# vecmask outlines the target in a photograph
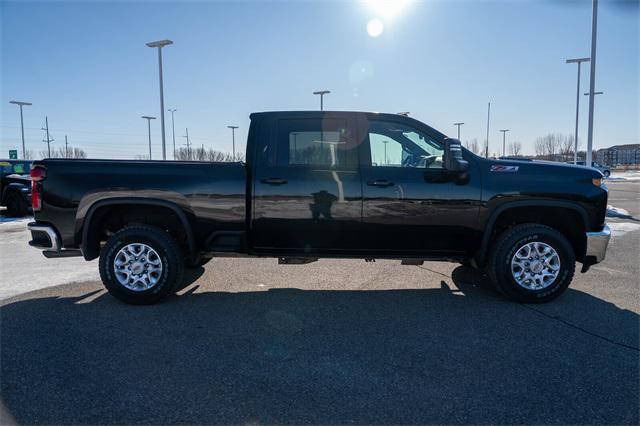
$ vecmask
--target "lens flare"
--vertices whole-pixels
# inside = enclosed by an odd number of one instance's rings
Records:
[[[382,22],[379,19],[375,18],[368,21],[367,26],[367,33],[368,33],[370,37],[375,37],[373,38],[380,36],[384,30],[384,26]]]
[[[377,17],[385,19],[392,19],[398,15],[407,7],[411,0],[364,0],[365,3]]]

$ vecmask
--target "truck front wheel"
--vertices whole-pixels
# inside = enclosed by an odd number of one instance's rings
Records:
[[[15,217],[22,217],[27,215],[29,206],[22,195],[15,191],[8,194],[6,200],[7,212],[8,216]]]
[[[99,267],[101,278],[107,290],[116,298],[126,303],[133,304],[152,304],[173,293],[175,288],[182,282],[184,267],[182,254],[179,246],[170,235],[158,228],[150,226],[131,226],[118,231],[110,237],[100,255]]]
[[[557,297],[567,289],[573,277],[575,269],[575,254],[571,245],[565,236],[556,230],[547,226],[535,224],[522,224],[509,229],[503,233],[495,240],[489,256],[488,274],[498,290],[515,301],[527,303],[539,303],[549,301]]]

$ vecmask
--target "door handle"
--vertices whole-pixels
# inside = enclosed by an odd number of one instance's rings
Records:
[[[394,185],[394,183],[385,179],[380,179],[382,180],[369,181],[368,180],[367,185],[371,186],[382,187],[389,187]]]
[[[265,178],[260,180],[261,183],[272,185],[279,185],[286,184],[287,182],[287,180],[280,178]]]

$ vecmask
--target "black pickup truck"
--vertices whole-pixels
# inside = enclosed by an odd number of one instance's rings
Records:
[[[558,163],[482,159],[461,147],[461,143],[414,119],[402,115],[356,112],[266,112],[252,114],[245,163],[79,160],[47,160],[35,162],[31,172],[35,222],[28,225],[32,235],[31,245],[43,249],[46,257],[83,255],[86,261],[100,257],[99,268],[104,285],[117,299],[136,304],[151,304],[172,293],[180,283],[184,268],[203,264],[215,256],[277,256],[280,263],[307,263],[323,258],[397,259],[412,266],[428,260],[450,261],[485,269],[499,291],[516,301],[543,302],[555,298],[567,288],[574,275],[575,261],[582,262],[582,271],[603,260],[611,233],[605,222],[608,191],[598,170]]]
[[[7,207],[7,216],[20,217],[28,215],[31,205],[31,181],[29,174],[31,162],[22,160],[0,160],[0,205]]]

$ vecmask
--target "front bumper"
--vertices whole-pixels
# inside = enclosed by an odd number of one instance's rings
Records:
[[[604,260],[611,235],[610,227],[605,223],[602,230],[597,232],[586,232],[587,241],[586,254],[586,259],[588,259],[590,264],[598,263]]]

